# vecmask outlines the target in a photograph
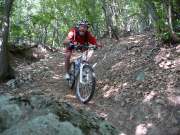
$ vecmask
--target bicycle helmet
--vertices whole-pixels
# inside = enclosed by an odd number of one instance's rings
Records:
[[[90,24],[89,23],[87,20],[84,19],[80,21],[79,20],[76,26],[78,28],[82,25],[88,26],[86,27],[88,28]]]

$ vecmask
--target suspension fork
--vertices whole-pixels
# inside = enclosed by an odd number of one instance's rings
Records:
[[[88,83],[84,81],[83,76],[83,70],[84,66],[89,65],[86,63],[81,63],[80,68],[80,74],[79,72],[80,78],[80,83],[84,84]],[[88,75],[87,78],[88,80]]]
[[[80,83],[85,84],[85,82],[83,80],[83,68],[85,64],[83,63],[81,63],[80,66],[80,74],[79,72],[80,78]]]

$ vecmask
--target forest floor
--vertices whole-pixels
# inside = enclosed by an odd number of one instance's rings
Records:
[[[76,99],[74,91],[68,89],[67,82],[63,79],[64,73],[64,54],[63,50],[48,54],[46,58],[34,63],[29,64],[28,62],[22,59],[16,58],[14,62],[16,66],[14,67],[17,72],[17,76],[16,80],[12,80],[0,86],[0,94],[8,94],[20,96],[41,95],[47,95],[59,101],[66,101],[75,106],[76,108],[83,109],[93,112],[106,119],[120,130],[120,135],[180,135],[180,45],[170,47],[165,45],[162,45],[156,41],[154,35],[150,33],[144,35],[143,34],[121,38],[119,41],[104,39],[101,41],[104,46],[103,48],[96,51],[95,53],[93,62],[97,62],[97,65],[95,69],[97,80],[97,85],[95,94],[92,100],[87,104],[82,104]],[[12,81],[16,83],[15,87]]]

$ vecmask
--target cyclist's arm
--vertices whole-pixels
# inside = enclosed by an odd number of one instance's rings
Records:
[[[89,32],[89,36],[88,40],[90,41],[88,41],[90,45],[95,45],[98,49],[99,47],[102,48],[102,45],[98,43],[97,42],[96,38],[90,33]]]
[[[73,43],[74,32],[72,31],[70,31],[65,39],[63,43],[65,46],[69,45],[72,41]]]
[[[71,40],[70,40],[66,37],[63,43],[65,46],[69,45],[71,42]]]
[[[88,43],[92,45],[96,45],[97,43],[96,39],[89,31],[88,34]]]

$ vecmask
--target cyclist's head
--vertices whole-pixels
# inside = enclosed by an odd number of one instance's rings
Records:
[[[88,30],[89,24],[87,20],[84,19],[82,20],[77,23],[77,27],[79,31],[79,34],[82,36],[86,34],[84,33]]]

